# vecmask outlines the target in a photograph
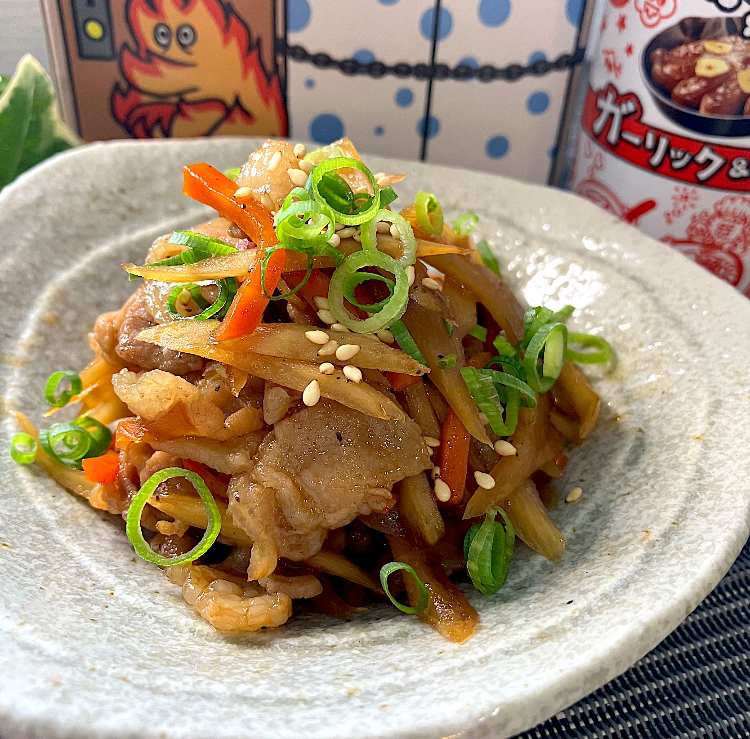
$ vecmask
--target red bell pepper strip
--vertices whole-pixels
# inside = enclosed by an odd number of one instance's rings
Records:
[[[237,185],[222,173],[204,162],[183,166],[184,183],[182,191],[185,195],[214,208],[222,216],[236,223],[257,246],[260,256],[267,249],[277,246],[278,241],[270,212],[259,202],[251,197],[235,198]],[[270,301],[265,295],[271,295],[276,288],[282,273],[285,257],[285,249],[276,249],[268,260],[265,272],[265,292],[261,287],[261,259],[258,260],[249,278],[242,283],[216,336],[220,340],[234,338],[252,333],[260,322],[263,312]]]
[[[386,372],[387,378],[393,390],[399,392],[420,381],[422,377],[414,376],[396,372]]]
[[[317,313],[319,309],[314,300],[315,297],[328,297],[330,280],[326,274],[319,269],[313,269],[307,282],[298,290],[298,294],[310,304]],[[286,273],[284,278],[290,288],[295,289],[304,278],[306,273],[303,271],[292,271]]]
[[[446,504],[458,504],[463,498],[467,475],[469,450],[471,436],[454,410],[450,407],[442,428],[440,451],[440,477],[449,487],[452,495]]]
[[[94,483],[109,484],[114,483],[117,477],[119,470],[119,456],[117,452],[110,450],[100,456],[82,459],[82,463],[84,475],[87,480]]]

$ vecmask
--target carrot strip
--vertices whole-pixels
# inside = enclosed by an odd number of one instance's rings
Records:
[[[119,455],[114,451],[110,450],[101,456],[83,459],[82,463],[84,475],[87,480],[91,482],[105,484],[114,483],[117,477],[119,470]]]
[[[251,197],[236,199],[236,184],[220,172],[204,162],[183,166],[183,194],[218,210],[219,214],[237,224],[262,251],[277,246],[278,242],[270,212],[260,203]],[[265,292],[261,285],[261,259],[257,262],[250,276],[239,289],[216,337],[223,340],[252,333],[260,321],[269,299],[265,296],[273,293],[281,277],[285,259],[285,250],[279,248],[269,256],[265,272]]]
[[[133,442],[142,440],[147,433],[145,425],[138,418],[129,418],[119,422],[115,435],[114,442],[114,447],[119,450],[123,449]]]
[[[420,376],[413,376],[397,372],[385,372],[387,378],[393,390],[397,392],[401,392],[412,385],[420,381]]]
[[[471,437],[464,425],[454,410],[450,407],[442,428],[440,452],[440,477],[450,488],[452,494],[447,504],[458,504],[463,498],[467,473],[470,442]]]

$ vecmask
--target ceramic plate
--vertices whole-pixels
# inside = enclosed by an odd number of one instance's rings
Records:
[[[474,739],[508,737],[552,715],[626,669],[674,628],[720,580],[747,538],[750,503],[750,387],[748,382],[750,302],[694,264],[574,196],[489,175],[372,157],[373,170],[413,172],[397,189],[408,202],[421,187],[438,193],[449,217],[469,207],[481,216],[481,233],[491,241],[507,278],[530,304],[576,305],[572,326],[607,336],[617,355],[612,369],[591,371],[604,403],[603,418],[595,434],[574,452],[560,491],[581,485],[584,498],[552,512],[569,543],[564,561],[554,565],[520,547],[506,587],[492,599],[470,591],[482,625],[468,643],[454,646],[417,620],[384,605],[347,623],[309,614],[274,632],[241,637],[220,635],[195,614],[157,568],[136,559],[120,525],[60,489],[36,469],[13,465],[3,450],[0,465],[0,725],[6,736],[234,739],[425,739],[457,734]],[[180,196],[182,163],[204,159],[222,168],[241,164],[254,143],[248,139],[106,144],[86,147],[54,159],[26,175],[0,195],[3,408],[1,450],[16,429],[7,411],[19,407],[41,421],[43,380],[55,369],[82,367],[90,355],[86,335],[99,311],[118,308],[132,289],[118,264],[141,259],[154,236],[205,218],[207,210]]]

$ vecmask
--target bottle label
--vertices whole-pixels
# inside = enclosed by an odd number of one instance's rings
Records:
[[[573,190],[690,257],[750,296],[750,6],[737,0],[606,0],[600,38],[593,60],[571,180]]]

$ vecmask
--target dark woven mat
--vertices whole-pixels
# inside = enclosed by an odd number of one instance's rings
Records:
[[[743,739],[750,736],[750,540],[730,571],[699,607],[655,649],[625,673],[586,698],[535,728],[517,736],[516,739],[701,739]]]

